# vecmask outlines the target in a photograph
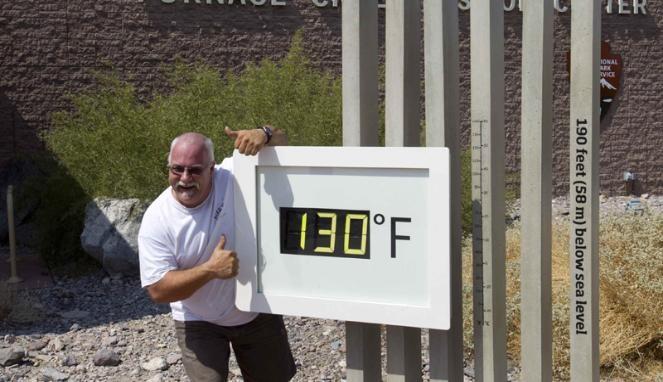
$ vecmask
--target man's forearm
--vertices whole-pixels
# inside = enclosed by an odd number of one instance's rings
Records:
[[[203,286],[209,281],[214,279],[214,274],[206,268],[204,264],[196,267],[184,270],[172,270],[166,273],[162,279],[148,287],[148,291],[152,299],[158,303],[168,303],[183,300],[191,296],[196,291]]]

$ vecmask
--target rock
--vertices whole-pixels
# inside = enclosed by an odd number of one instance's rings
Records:
[[[93,362],[95,366],[115,366],[119,365],[121,361],[118,354],[109,349],[101,349],[96,352],[94,356]]]
[[[229,371],[232,376],[238,377],[240,377],[242,376],[241,369],[238,367],[231,367],[230,366]]]
[[[343,342],[340,340],[335,340],[337,341],[333,341],[331,345],[332,349],[332,350],[337,351],[342,348]]]
[[[166,362],[170,365],[173,365],[179,362],[181,359],[182,358],[180,353],[169,353],[166,358]]]
[[[136,199],[118,199],[96,198],[86,206],[84,231],[81,235],[81,244],[83,249],[102,264],[105,270],[112,275],[122,274],[131,275],[138,275],[138,268],[137,237],[141,221],[148,204]]]
[[[113,336],[109,337],[106,337],[101,340],[102,346],[107,347],[112,345],[116,345],[118,342],[118,341],[117,337]]]
[[[159,370],[164,371],[162,370],[167,370],[169,366],[165,359],[161,357],[156,357],[145,363],[141,363],[141,368],[148,371],[154,371]]]
[[[30,351],[37,351],[41,350],[47,346],[49,342],[48,339],[43,338],[32,342],[26,348]]]
[[[42,377],[43,375],[45,381],[66,381],[69,377],[69,375],[62,373],[55,369],[53,368],[47,367],[42,369],[41,368]]]
[[[12,334],[6,334],[4,337],[4,342],[8,344],[12,344],[16,341],[16,337]]]
[[[474,378],[474,369],[471,367],[465,367],[464,370],[464,375],[469,377]]]
[[[78,361],[77,360],[73,355],[69,354],[64,354],[62,353],[58,355],[58,356],[61,362],[61,365],[69,367],[78,365]]]
[[[52,351],[57,352],[64,350],[64,349],[66,346],[66,344],[59,338],[55,338],[54,340],[49,343],[49,346]]]
[[[23,359],[25,357],[26,353],[24,349],[19,347],[12,347],[10,348],[0,349],[0,366],[9,366],[20,363]]]
[[[51,361],[52,357],[48,355],[42,354],[35,354],[34,356],[30,354],[27,356],[31,356],[35,359],[42,362],[47,363]]]
[[[163,378],[161,374],[157,374],[146,381],[148,382],[162,382],[163,380]]]
[[[73,323],[75,324],[72,324],[69,330],[72,331],[76,331],[80,330],[81,326],[77,323]]]

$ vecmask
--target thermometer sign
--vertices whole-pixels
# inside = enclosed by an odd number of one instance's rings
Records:
[[[443,148],[305,147],[268,147],[252,158],[237,154],[233,157],[235,234],[235,248],[241,265],[236,286],[236,305],[240,310],[438,329],[449,329],[449,224],[448,151]]]

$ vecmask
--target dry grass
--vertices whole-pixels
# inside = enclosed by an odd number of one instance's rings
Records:
[[[622,377],[628,380],[651,381],[663,381],[663,276],[663,215],[621,216],[601,221],[600,237],[600,346],[603,374]],[[553,336],[553,364],[555,379],[568,379],[569,361],[569,296],[568,223],[559,222],[553,225],[552,254]],[[518,361],[520,352],[520,227],[514,226],[507,231],[507,307],[508,353],[510,359]],[[468,239],[464,248],[464,290],[465,306],[464,323],[466,347],[470,352],[472,335],[471,243]]]

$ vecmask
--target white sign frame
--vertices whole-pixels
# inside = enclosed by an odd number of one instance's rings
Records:
[[[241,262],[237,278],[236,305],[240,310],[351,321],[447,330],[450,326],[450,226],[449,156],[448,149],[441,147],[416,148],[412,147],[312,147],[281,146],[264,148],[257,156],[244,156],[235,151],[233,158],[235,211],[235,249]],[[257,220],[258,188],[258,169],[262,166],[314,167],[319,168],[400,169],[427,170],[428,215],[427,234],[427,264],[428,304],[414,306],[381,302],[347,301],[334,298],[317,298],[286,295],[277,295],[258,291],[258,244],[259,224]]]

